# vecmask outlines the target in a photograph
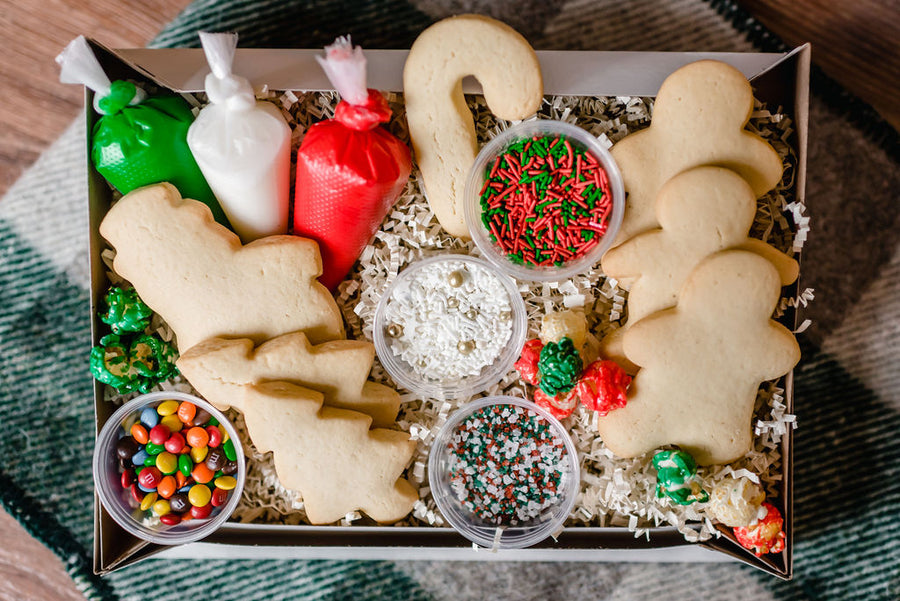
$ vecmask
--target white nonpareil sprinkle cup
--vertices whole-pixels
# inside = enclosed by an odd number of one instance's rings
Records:
[[[513,280],[483,260],[465,255],[443,255],[416,262],[403,271],[383,295],[376,310],[374,328],[374,342],[379,359],[396,383],[425,398],[462,398],[483,391],[511,369],[525,340],[526,330],[525,306]]]

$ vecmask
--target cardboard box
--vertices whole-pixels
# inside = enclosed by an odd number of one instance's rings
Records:
[[[551,538],[530,549],[495,552],[473,549],[469,542],[450,528],[412,527],[340,527],[228,524],[204,541],[181,547],[165,548],[136,539],[117,526],[95,500],[94,572],[106,573],[152,555],[162,557],[267,558],[402,559],[578,561],[741,561],[787,580],[792,574],[793,489],[791,431],[782,440],[784,478],[780,496],[783,501],[787,545],[784,553],[758,558],[735,542],[730,532],[704,543],[690,544],[674,528],[653,528],[647,537],[636,538],[625,528],[574,527],[565,529],[556,543]],[[740,69],[752,82],[758,98],[774,109],[780,106],[794,119],[797,136],[791,141],[798,156],[794,195],[801,202],[805,196],[810,48],[807,44],[785,54],[749,53],[564,52],[550,51],[538,52],[545,79],[545,95],[654,96],[665,78],[682,65],[705,58],[719,59]],[[202,91],[208,63],[200,49],[132,50],[111,51],[91,42],[110,78],[146,79],[181,93]],[[250,74],[254,85],[266,84],[273,90],[331,90],[331,86],[313,57],[321,51],[238,49],[235,60],[235,73]],[[100,254],[104,244],[97,229],[112,200],[109,187],[88,161],[90,238],[92,341],[96,345],[103,333],[96,315],[108,284]],[[402,70],[407,50],[367,50],[370,88],[402,92]],[[103,399],[102,385],[95,382],[95,407],[98,432],[115,408]],[[85,102],[88,133],[97,119],[89,90]],[[793,373],[785,377],[787,411],[793,413]],[[467,78],[463,89],[468,93],[480,93],[478,83]],[[797,324],[793,310],[785,316],[788,324]]]

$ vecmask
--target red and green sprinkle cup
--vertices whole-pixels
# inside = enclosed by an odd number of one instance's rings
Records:
[[[510,275],[520,280],[559,281],[590,270],[612,244],[622,221],[625,196],[621,175],[610,154],[594,136],[577,126],[559,121],[539,120],[520,123],[499,134],[481,150],[469,175],[465,191],[465,217],[471,236],[486,258]]]
[[[468,404],[450,417],[433,442],[429,459],[429,486],[441,514],[461,535],[485,548],[508,549],[529,547],[558,532],[571,512],[580,486],[579,462],[574,444],[561,423],[535,404],[515,397],[487,397]]]

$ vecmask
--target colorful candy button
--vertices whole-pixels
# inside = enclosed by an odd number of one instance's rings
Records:
[[[149,435],[150,442],[156,445],[163,445],[170,435],[170,429],[161,423],[155,426],[150,430]]]
[[[213,507],[218,507],[223,505],[226,503],[229,496],[229,491],[220,488],[216,488],[216,489],[212,491],[211,499],[211,503]]]
[[[207,467],[205,463],[197,463],[191,473],[191,475],[196,483],[205,484],[211,482],[214,477],[214,472]]]
[[[177,471],[178,465],[178,460],[176,456],[168,451],[165,451],[156,456],[156,466],[162,474],[167,475],[173,474]]]
[[[214,480],[216,488],[228,491],[232,490],[236,487],[237,481],[235,477],[229,476],[220,476]]]
[[[209,448],[205,446],[201,447],[198,447],[191,445],[190,454],[191,458],[195,463],[199,463],[204,462],[208,454]]]
[[[197,507],[202,507],[211,502],[211,490],[206,486],[201,484],[193,485],[188,493],[188,498],[192,506]]]
[[[231,461],[236,461],[237,456],[233,441],[228,440],[223,443],[222,447],[227,459]]]
[[[180,455],[178,459],[178,469],[181,474],[185,477],[189,477],[193,468],[193,463],[192,458],[188,455]]]
[[[140,417],[141,424],[148,428],[152,428],[158,424],[160,419],[159,415],[155,409],[151,407],[147,407],[142,410]]]
[[[140,506],[141,510],[146,511],[150,509],[156,501],[158,497],[157,493],[151,492],[146,494],[140,502]]]
[[[191,507],[190,512],[191,517],[198,519],[205,519],[209,517],[213,509],[213,505],[210,503],[205,504],[207,505],[201,506],[195,506]]]
[[[176,525],[182,521],[182,517],[177,514],[171,513],[160,516],[160,522],[166,525],[171,526]]]
[[[158,516],[162,516],[167,514],[171,511],[169,502],[165,499],[161,499],[152,504],[152,509],[153,513]]]
[[[209,426],[205,429],[208,435],[208,446],[213,447],[218,447],[222,442],[222,437],[221,430],[216,426]]]
[[[172,415],[176,413],[179,406],[179,402],[174,400],[168,400],[159,404],[156,409],[157,413],[161,416],[168,416]]]
[[[142,444],[146,444],[149,440],[149,436],[148,431],[143,425],[139,423],[135,423],[131,428],[130,432],[132,437],[137,443]]]
[[[177,485],[176,480],[174,476],[168,475],[161,480],[157,487],[157,491],[160,497],[167,499],[171,498],[175,493]]]
[[[176,414],[172,414],[164,417],[161,419],[160,424],[166,426],[170,432],[178,432],[183,429],[184,425],[180,419]]]
[[[196,407],[193,403],[186,401],[180,402],[177,412],[177,414],[181,422],[186,425],[191,425],[196,412]]]
[[[185,438],[189,445],[194,448],[202,448],[207,447],[210,439],[208,432],[200,426],[196,427],[193,427],[187,431]]]
[[[180,454],[186,443],[184,437],[177,432],[174,432],[164,444],[165,449],[169,452],[175,454]]]

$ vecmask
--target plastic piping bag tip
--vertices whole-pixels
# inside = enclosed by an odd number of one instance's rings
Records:
[[[366,81],[366,59],[360,46],[353,47],[349,36],[337,38],[332,45],[325,47],[325,57],[315,56],[328,78],[343,100],[353,105],[362,105],[366,103],[368,98],[368,93]]]
[[[221,33],[199,32],[201,42],[207,61],[214,76],[220,79],[224,78],[232,73],[232,67],[234,56],[238,42],[238,33]]]
[[[100,96],[109,95],[111,83],[89,45],[86,38],[82,35],[73,39],[56,58],[56,62],[60,65],[60,79],[61,83],[84,85]]]

